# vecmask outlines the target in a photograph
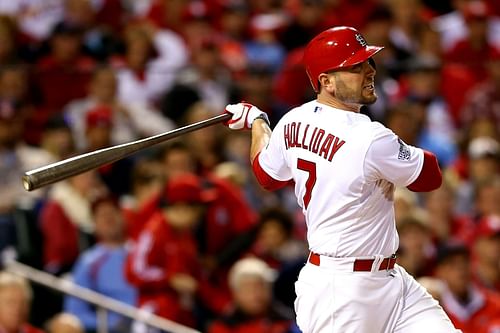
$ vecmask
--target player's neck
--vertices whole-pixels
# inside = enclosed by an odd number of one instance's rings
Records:
[[[350,103],[346,103],[337,99],[329,94],[328,94],[321,92],[317,95],[317,102],[338,109],[351,112],[359,113],[362,105],[358,104]]]

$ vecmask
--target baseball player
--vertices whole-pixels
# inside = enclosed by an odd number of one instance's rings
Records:
[[[273,190],[293,182],[297,199],[305,214],[310,255],[295,284],[296,297],[295,306],[297,324],[304,333],[357,332],[376,333],[380,332],[433,333],[458,332],[437,302],[401,267],[395,263],[398,240],[394,217],[393,194],[394,186],[405,186],[414,191],[430,191],[438,188],[442,180],[436,157],[431,153],[404,143],[390,130],[359,112],[362,105],[373,104],[377,99],[374,87],[376,69],[372,57],[384,48],[369,45],[356,29],[349,27],[335,27],[322,32],[310,41],[305,50],[303,61],[310,81],[317,94],[317,99],[290,110],[271,131],[266,114],[251,104],[243,103],[228,105],[225,111],[233,115],[226,125],[233,130],[251,129],[252,136],[250,157],[256,178],[265,189]]]

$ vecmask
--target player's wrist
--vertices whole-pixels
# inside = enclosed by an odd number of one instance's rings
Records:
[[[268,126],[270,126],[270,122],[268,117],[266,113],[262,111],[258,110],[259,113],[253,117],[253,118],[249,125],[250,129],[252,127],[254,122],[257,120],[261,120],[265,122]]]

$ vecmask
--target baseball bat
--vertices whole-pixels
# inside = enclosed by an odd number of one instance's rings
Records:
[[[101,149],[76,156],[35,169],[25,172],[22,178],[23,185],[26,191],[30,191],[85,172],[116,161],[126,157],[138,151],[166,141],[190,132],[216,124],[230,119],[231,115],[226,113],[163,133],[135,141]]]

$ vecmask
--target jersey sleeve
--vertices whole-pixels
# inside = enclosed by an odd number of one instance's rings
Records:
[[[292,174],[287,162],[284,152],[284,132],[282,122],[279,122],[273,131],[272,135],[268,144],[257,157],[259,159],[258,163],[265,173],[277,181],[288,181],[292,179]]]
[[[366,153],[364,169],[367,179],[374,181],[381,179],[387,180],[398,186],[407,186],[415,181],[419,175],[423,165],[424,155],[422,149],[409,145],[404,142],[390,130],[380,125],[376,130],[371,144]]]

